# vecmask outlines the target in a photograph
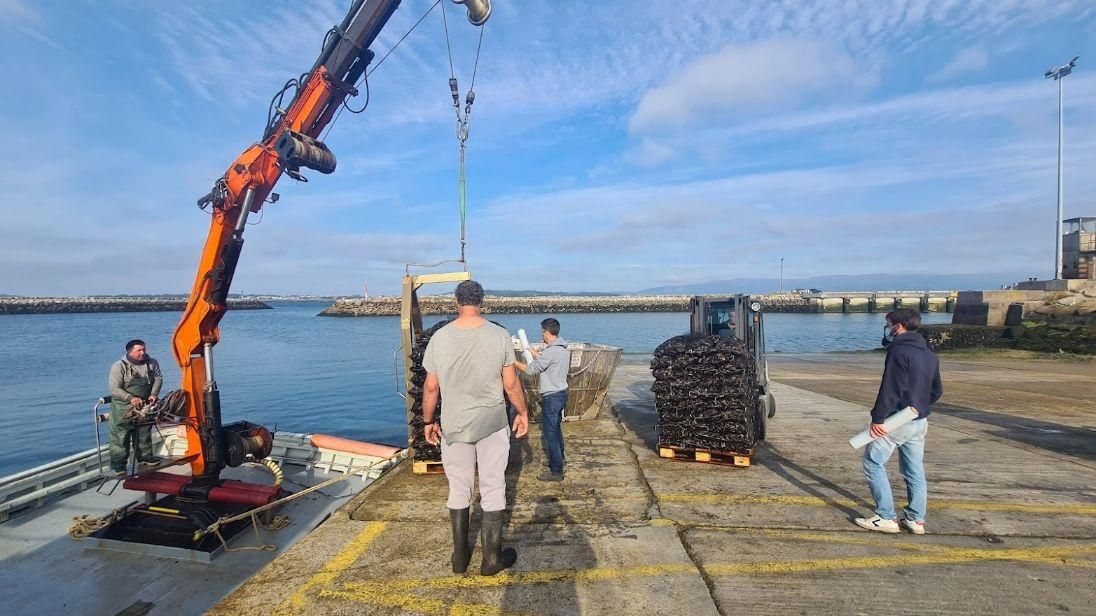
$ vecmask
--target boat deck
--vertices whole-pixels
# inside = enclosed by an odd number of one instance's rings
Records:
[[[229,541],[229,548],[207,563],[96,549],[94,539],[74,540],[66,532],[75,517],[84,514],[98,517],[143,498],[143,493],[126,490],[120,486],[108,496],[113,479],[98,493],[96,480],[90,486],[0,524],[0,585],[4,590],[4,614],[78,614],[85,615],[202,614],[313,529],[382,473],[380,466],[373,471],[353,476],[326,489],[296,499],[277,511],[289,517],[291,525],[278,531],[260,531],[263,542],[278,546],[273,550],[251,550],[246,547],[259,545],[254,532],[248,529]],[[342,473],[329,474],[322,465],[283,464],[284,487],[294,493]],[[271,483],[271,475],[260,468],[244,467],[226,470],[223,477],[265,484]]]
[[[871,512],[858,454],[846,440],[864,426],[866,406],[808,390],[810,378],[845,393],[869,391],[876,386],[881,355],[842,368],[818,362],[774,364],[772,374],[804,386],[775,383],[778,412],[749,469],[660,459],[655,448],[655,413],[647,364],[634,360],[619,367],[610,391],[614,409],[593,420],[564,424],[568,462],[564,482],[544,484],[535,480],[544,463],[536,430],[513,447],[509,472],[507,544],[519,550],[516,567],[492,579],[475,575],[481,557],[477,545],[468,575],[452,575],[449,569],[450,536],[444,502],[447,488],[444,476],[413,475],[405,462],[336,512],[329,520],[217,605],[211,613],[342,614],[763,614],[958,613],[1021,614],[1057,612],[1092,613],[1096,598],[1096,440],[1092,439],[1096,399],[1090,390],[1048,386],[1055,372],[1010,370],[1008,387],[1057,392],[1063,411],[1041,410],[1037,426],[1023,407],[947,407],[932,417],[926,459],[930,488],[929,535],[880,535],[857,529],[849,519]],[[1000,369],[971,364],[951,379],[965,382]],[[1065,378],[1096,383],[1096,364],[1087,364]],[[896,494],[905,494],[894,469]]]

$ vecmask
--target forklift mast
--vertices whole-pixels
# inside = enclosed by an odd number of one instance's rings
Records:
[[[758,393],[760,409],[759,416],[759,434],[763,435],[765,430],[765,419],[775,416],[775,401],[770,393],[765,346],[764,324],[760,301],[751,299],[749,295],[739,294],[731,296],[716,297],[708,296],[694,296],[690,301],[690,335],[717,335],[737,338],[744,341],[750,354],[754,358],[757,370]]]

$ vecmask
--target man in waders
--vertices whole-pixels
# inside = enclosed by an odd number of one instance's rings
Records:
[[[109,444],[110,469],[115,472],[126,472],[131,442],[135,448],[138,462],[153,466],[160,461],[153,453],[151,438],[151,426],[137,426],[136,411],[156,401],[161,388],[163,379],[158,362],[147,355],[145,343],[137,339],[127,342],[125,356],[111,366],[108,382],[111,401]]]
[[[433,334],[424,355],[423,366],[427,373],[423,388],[424,437],[432,445],[440,444],[443,466],[449,485],[448,506],[454,543],[452,569],[454,573],[465,573],[473,549],[469,542],[470,507],[478,468],[482,519],[481,528],[482,550],[481,575],[494,575],[516,563],[516,550],[502,548],[503,515],[506,504],[505,473],[509,456],[511,428],[518,439],[527,434],[528,420],[523,391],[514,368],[515,357],[510,335],[506,330],[483,319],[479,313],[485,291],[476,281],[464,281],[455,289],[459,317]],[[517,413],[512,426],[508,425],[504,392]],[[443,396],[440,428],[434,419],[439,397]]]

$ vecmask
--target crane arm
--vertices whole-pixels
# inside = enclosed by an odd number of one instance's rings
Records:
[[[189,460],[196,482],[215,483],[222,467],[243,455],[230,448],[240,439],[225,434],[221,424],[219,394],[214,376],[212,348],[219,340],[218,324],[225,312],[228,294],[243,245],[243,235],[248,215],[260,211],[284,171],[297,180],[305,180],[299,171],[303,166],[326,174],[335,171],[335,157],[318,138],[348,96],[356,95],[355,85],[375,55],[369,49],[398,6],[401,0],[355,0],[341,24],[327,33],[322,50],[309,72],[288,83],[274,100],[263,137],[237,157],[207,195],[198,200],[199,207],[210,208],[211,222],[188,303],[173,336],[173,352],[183,374],[181,389],[186,393],[188,410],[187,432]],[[295,87],[295,94],[286,109],[278,107],[288,90]]]

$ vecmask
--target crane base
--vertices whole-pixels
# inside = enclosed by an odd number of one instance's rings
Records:
[[[249,510],[251,506],[219,502],[194,503],[170,495],[159,499],[150,505],[138,505],[129,509],[124,517],[113,524],[94,533],[88,538],[96,548],[197,562],[210,562],[225,548],[220,539],[213,534],[194,541],[194,532],[221,517],[236,515]],[[220,530],[226,543],[231,542],[235,536],[247,530],[251,523],[248,518],[227,525]],[[156,510],[167,510],[179,513],[172,513]]]

